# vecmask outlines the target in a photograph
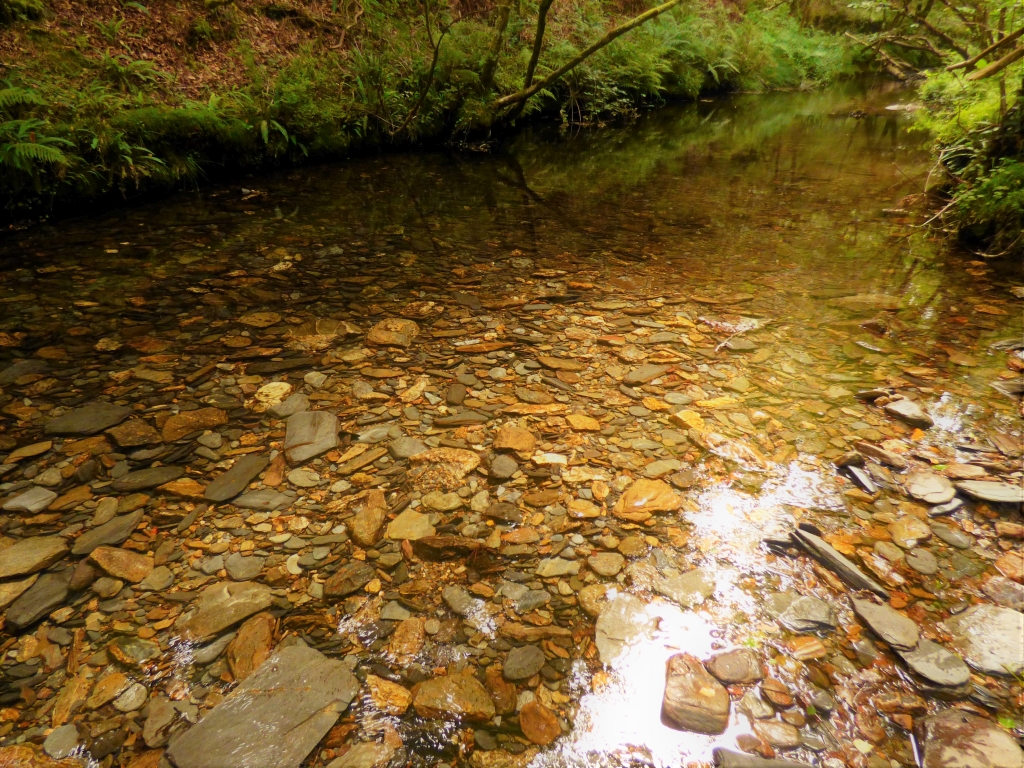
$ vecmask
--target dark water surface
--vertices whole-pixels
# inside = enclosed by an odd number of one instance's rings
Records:
[[[933,513],[950,480],[981,479],[1020,488],[1021,411],[1012,393],[1022,367],[1021,266],[984,262],[935,236],[916,202],[932,164],[927,137],[911,131],[911,92],[846,86],[823,92],[746,96],[662,109],[627,126],[578,131],[528,130],[493,153],[391,155],[270,175],[122,211],[10,233],[0,243],[0,503],[42,487],[61,497],[46,508],[3,512],[4,545],[36,535],[75,538],[99,525],[112,497],[122,515],[139,506],[142,523],[121,547],[167,569],[166,583],[142,582],[74,554],[36,568],[72,581],[70,593],[32,598],[48,602],[36,617],[20,597],[8,610],[0,715],[2,745],[43,744],[55,755],[61,742],[104,765],[138,766],[215,706],[277,646],[305,643],[354,669],[362,690],[334,730],[302,751],[307,766],[331,765],[350,745],[368,741],[335,767],[396,765],[704,766],[716,746],[759,751],[830,768],[896,768],[949,741],[928,718],[957,707],[999,730],[1002,748],[1022,733],[1020,673],[993,672],[948,621],[972,605],[999,605],[1011,634],[1021,608],[1020,505],[972,499],[945,518]],[[889,606],[974,667],[969,683],[942,686],[918,677],[851,609],[850,585],[796,549],[766,548],[762,539],[784,540],[798,523],[809,523],[890,594]],[[754,719],[743,713],[766,684],[735,683],[726,733],[714,737],[666,727],[661,714],[667,658],[746,648],[784,691]],[[199,653],[232,627],[190,638],[181,621],[206,590],[233,577],[222,561],[233,553],[265,558],[253,579],[266,593],[223,656]],[[341,444],[311,460],[284,465],[285,422],[266,408],[297,391],[339,419]],[[416,510],[457,554],[434,559],[390,529],[357,546],[347,536],[375,490],[383,491],[391,515]],[[86,444],[42,431],[60,413],[101,399],[131,405],[139,437],[115,432]],[[203,487],[243,454],[274,460],[249,489],[286,494],[272,512],[203,499]],[[497,709],[464,720],[431,712],[421,698],[424,681],[473,675]],[[480,468],[433,485],[391,444],[402,436],[476,455]],[[238,738],[237,766],[270,765],[265,743],[300,741],[269,718]],[[525,642],[544,652],[541,673],[505,682],[484,672]],[[802,594],[829,606],[833,626],[793,630],[777,607]],[[187,472],[169,485],[117,491],[112,479],[163,464]],[[145,687],[136,697],[92,705],[85,698],[111,673]],[[388,317],[415,321],[417,334],[390,347],[363,336]],[[664,505],[638,517],[616,502],[646,477]],[[933,426],[917,430],[878,407],[898,396],[917,402]],[[518,454],[492,445],[500,427],[528,429],[538,443]],[[169,435],[167,422],[198,407],[223,411],[223,418]],[[867,455],[867,491],[837,467],[856,449]],[[347,593],[330,580],[362,560],[376,566]],[[927,500],[910,490],[915,472],[940,490]],[[205,765],[173,747],[165,757],[181,768]],[[411,690],[380,693],[371,675]],[[495,466],[499,454],[515,460],[507,477]],[[539,602],[519,611],[524,585]],[[874,388],[882,401],[853,397]],[[1014,658],[1013,639],[996,649]]]

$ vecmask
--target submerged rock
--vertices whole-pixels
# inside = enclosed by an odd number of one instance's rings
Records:
[[[45,434],[56,435],[86,436],[99,433],[124,421],[133,411],[132,407],[103,402],[95,402],[69,411],[47,422],[44,428]]]
[[[986,604],[972,606],[962,613],[946,619],[944,625],[954,638],[952,645],[959,651],[970,666],[987,674],[1006,676],[1020,673],[1024,668],[1024,613],[1007,608]]]
[[[661,718],[663,723],[671,728],[708,734],[722,734],[728,725],[730,706],[729,694],[721,684],[707,672],[699,660],[688,654],[676,654],[669,659],[666,666],[666,684],[662,703]]]
[[[180,616],[174,626],[182,634],[197,640],[203,640],[213,636],[256,613],[268,608],[272,602],[270,587],[252,582],[226,582],[212,585],[204,590],[190,610]]]
[[[961,710],[947,710],[923,719],[917,725],[918,736],[923,746],[923,759],[922,768],[1020,768],[1024,763],[1024,752],[1013,737],[990,721]]]
[[[197,724],[171,743],[165,755],[178,768],[297,768],[334,724],[359,691],[360,683],[342,662],[329,659],[319,652],[300,644],[277,651]]]

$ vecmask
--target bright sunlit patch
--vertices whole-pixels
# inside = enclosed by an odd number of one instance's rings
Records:
[[[587,766],[611,768],[638,762],[660,768],[679,765],[682,758],[710,758],[713,746],[733,746],[737,735],[748,730],[745,717],[735,714],[725,735],[711,736],[674,730],[662,724],[660,714],[667,658],[683,651],[706,659],[713,651],[715,624],[703,612],[683,611],[666,602],[659,601],[647,605],[644,614],[636,619],[640,624],[653,620],[659,621],[658,628],[649,636],[640,637],[620,653],[597,682],[589,679],[581,665],[576,668],[570,685],[587,691],[581,698],[572,734],[532,762],[533,768],[573,768]]]
[[[592,679],[581,664],[576,665],[568,689],[583,691],[571,734],[531,762],[531,768],[618,768],[639,763],[657,768],[677,768],[689,761],[710,761],[714,747],[736,748],[736,737],[750,731],[750,721],[734,707],[727,732],[716,736],[677,731],[662,724],[661,711],[667,659],[683,651],[702,660],[736,645],[760,642],[754,621],[762,608],[760,598],[741,587],[741,580],[769,572],[761,542],[764,537],[787,533],[795,524],[792,508],[839,509],[843,504],[833,483],[818,471],[805,469],[795,462],[785,467],[772,467],[770,478],[755,497],[722,484],[706,490],[696,498],[698,510],[684,513],[704,562],[693,564],[713,569],[716,588],[713,598],[694,610],[684,610],[660,598],[647,603],[629,622],[637,629],[618,656]],[[722,627],[735,629],[735,637],[727,638]],[[652,632],[639,629],[655,622]]]

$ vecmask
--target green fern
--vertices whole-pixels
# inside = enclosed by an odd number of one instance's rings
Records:
[[[13,107],[36,106],[41,106],[45,105],[45,101],[34,91],[30,89],[18,87],[7,87],[0,90],[0,110],[9,110]]]

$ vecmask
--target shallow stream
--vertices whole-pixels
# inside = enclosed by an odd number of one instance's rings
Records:
[[[67,765],[195,768],[406,765],[671,767],[710,764],[715,747],[828,768],[957,767],[979,743],[995,768],[1020,760],[1024,615],[1020,384],[1024,285],[1021,269],[954,249],[926,226],[918,198],[931,169],[927,138],[911,131],[912,92],[852,85],[823,92],[743,96],[662,109],[621,128],[528,131],[489,151],[389,155],[259,177],[117,212],[10,233],[0,242],[0,598],[6,613],[0,688],[0,755],[67,758]],[[830,545],[847,566],[790,538],[798,525]],[[315,664],[279,655],[306,644],[332,660],[310,680]],[[666,661],[681,653],[690,667],[670,674],[666,703]],[[931,666],[917,660],[935,642]]]

